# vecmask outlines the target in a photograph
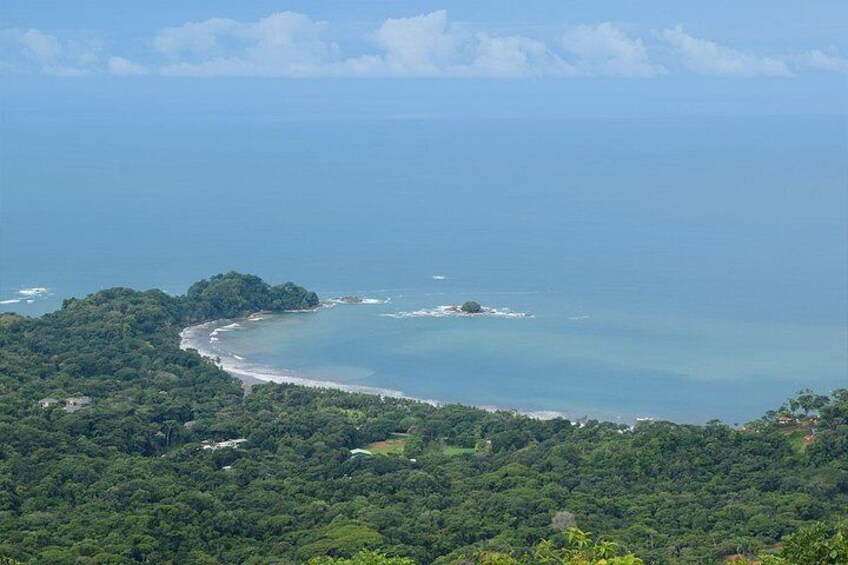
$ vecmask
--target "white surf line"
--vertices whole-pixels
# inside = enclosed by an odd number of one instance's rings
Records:
[[[393,398],[418,402],[437,407],[453,404],[463,405],[458,402],[448,402],[411,396],[394,389],[357,385],[307,378],[286,373],[270,367],[240,362],[237,355],[215,351],[207,345],[216,339],[210,335],[225,327],[231,330],[241,326],[232,320],[218,320],[184,328],[180,334],[180,346],[182,350],[194,349],[202,356],[213,361],[224,371],[237,378],[246,377],[266,382],[297,385],[318,389],[339,390],[344,392],[366,394],[387,398]],[[528,410],[487,405],[466,405],[467,406],[491,412],[507,412],[539,420],[549,420],[559,418],[572,419],[566,412],[551,410]]]

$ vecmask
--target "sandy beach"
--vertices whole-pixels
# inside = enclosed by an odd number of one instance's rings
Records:
[[[180,332],[180,349],[194,349],[202,356],[214,361],[220,368],[248,385],[272,382],[291,384],[313,388],[339,390],[352,393],[368,394],[388,398],[396,398],[425,403],[434,406],[440,406],[450,403],[437,400],[413,397],[398,390],[313,379],[285,372],[278,369],[251,362],[239,356],[223,351],[216,345],[222,332],[235,331],[247,324],[259,321],[264,317],[261,312],[238,320],[222,319],[187,327]],[[569,418],[566,413],[555,411],[527,411],[476,404],[476,408],[492,412],[499,411],[506,411],[537,419]]]
[[[408,399],[427,403],[435,406],[441,404],[437,401],[410,397],[398,390],[349,384],[307,378],[287,373],[280,370],[257,364],[251,363],[243,358],[220,350],[215,344],[220,333],[237,329],[242,325],[262,319],[261,315],[253,315],[249,317],[236,320],[217,320],[185,328],[180,334],[180,349],[194,349],[201,355],[214,361],[220,368],[248,384],[255,384],[268,382],[294,384],[307,387],[340,390],[348,392],[370,394],[384,397]]]

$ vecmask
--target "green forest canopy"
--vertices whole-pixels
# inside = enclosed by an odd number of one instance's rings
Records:
[[[654,563],[718,563],[730,556],[775,552],[779,542],[799,529],[797,547],[841,555],[838,523],[848,517],[848,390],[797,398],[741,430],[715,422],[702,426],[657,422],[628,426],[595,421],[542,420],[454,405],[437,408],[418,402],[277,384],[258,385],[245,397],[239,382],[196,353],[179,349],[179,332],[185,325],[262,310],[281,311],[316,307],[318,296],[291,283],[273,287],[254,276],[229,273],[195,283],[183,297],[118,288],[67,301],[59,311],[34,319],[10,313],[0,317],[0,557],[23,563],[302,563],[314,559],[352,559],[351,563],[436,563],[529,561],[543,542],[550,551],[571,551],[570,528],[600,533],[591,544],[616,543],[616,553]],[[377,456],[353,455],[349,451],[393,436],[406,433],[404,453]],[[60,403],[42,407],[39,400],[89,396],[92,405],[68,413]],[[203,449],[203,442],[245,438],[236,448]]]

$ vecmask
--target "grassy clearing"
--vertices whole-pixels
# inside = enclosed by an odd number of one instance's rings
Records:
[[[370,443],[360,448],[367,450],[373,455],[387,455],[394,454],[403,455],[408,438],[407,434],[391,434],[393,435],[385,440]],[[476,452],[476,448],[471,448],[447,445],[432,444],[430,449],[434,451],[440,451],[442,455],[449,457],[454,457]]]
[[[783,426],[778,430],[786,436],[794,450],[798,453],[803,453],[807,448],[815,439],[815,435],[814,426],[808,423],[801,422],[801,423]]]
[[[476,451],[475,448],[470,448],[454,446],[445,446],[443,452],[444,455],[451,457],[462,455],[469,453],[473,453]]]
[[[404,448],[406,444],[406,438],[402,437],[392,437],[385,440],[372,443],[364,447],[374,455],[403,454]]]

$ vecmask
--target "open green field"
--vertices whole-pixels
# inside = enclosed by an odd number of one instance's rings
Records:
[[[402,437],[391,437],[385,440],[371,443],[363,448],[375,455],[403,454],[404,448],[406,444],[406,438]]]
[[[402,455],[407,441],[406,437],[398,434],[390,437],[385,440],[374,442],[363,446],[362,449],[366,449],[373,455],[384,455],[395,454]],[[453,457],[476,452],[475,448],[470,448],[447,445],[440,449],[442,454],[449,457]]]
[[[443,454],[450,457],[462,455],[469,453],[473,453],[476,451],[475,448],[470,448],[454,446],[444,446]]]

